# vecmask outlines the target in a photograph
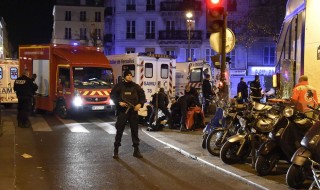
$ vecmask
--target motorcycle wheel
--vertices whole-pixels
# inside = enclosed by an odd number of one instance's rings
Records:
[[[292,163],[288,170],[286,176],[286,182],[289,187],[297,189],[298,188],[302,185],[306,178],[305,172],[305,168],[302,166],[300,166],[293,164]]]
[[[224,141],[228,139],[226,138],[222,141],[221,137],[224,135],[224,130],[213,130],[208,136],[206,142],[206,146],[209,153],[214,156],[219,156],[220,154],[220,152],[222,145],[226,142]]]
[[[207,140],[208,134],[204,134],[203,137],[202,144],[202,148],[205,149],[207,148],[206,142]]]
[[[263,176],[267,175],[272,171],[276,164],[278,160],[277,155],[275,154],[270,154],[272,155],[262,156],[258,156],[255,164],[255,168],[259,176]]]
[[[241,146],[239,142],[232,142],[226,141],[223,145],[220,152],[220,157],[223,162],[230,165],[233,164],[237,163],[245,159],[246,155],[243,150],[238,156],[237,153],[238,151]],[[243,149],[247,148],[249,149],[249,147],[245,147],[244,145]],[[250,153],[250,150],[248,150],[249,151]]]

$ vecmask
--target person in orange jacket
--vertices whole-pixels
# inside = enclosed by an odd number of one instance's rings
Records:
[[[299,83],[297,84],[296,85],[293,90],[293,94],[291,98],[291,102],[295,105],[295,108],[299,111],[305,112],[309,110],[308,105],[314,107],[318,104],[317,93],[315,88],[308,84],[308,78],[306,75],[302,75],[299,79]],[[312,97],[309,96],[310,93],[308,92],[312,92]]]

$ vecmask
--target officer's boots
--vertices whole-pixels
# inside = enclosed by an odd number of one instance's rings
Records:
[[[113,156],[114,159],[119,159],[119,154],[118,156],[119,148],[120,147],[114,147],[114,151]]]
[[[143,158],[143,157],[140,152],[138,147],[134,147],[134,149],[133,156],[139,158]]]

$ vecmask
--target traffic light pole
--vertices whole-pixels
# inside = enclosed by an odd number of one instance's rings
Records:
[[[221,34],[221,76],[220,81],[221,81],[223,85],[222,90],[223,96],[222,94],[223,99],[228,100],[229,100],[229,89],[227,85],[226,75],[226,38],[227,20],[227,13],[228,12],[224,11],[223,16],[223,24]]]

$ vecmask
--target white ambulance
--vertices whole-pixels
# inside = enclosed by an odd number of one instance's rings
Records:
[[[130,70],[133,75],[133,81],[138,84],[144,89],[146,96],[147,102],[141,110],[140,108],[139,115],[142,116],[147,116],[148,104],[151,100],[153,94],[159,90],[160,86],[164,88],[170,99],[175,97],[175,89],[176,61],[174,57],[166,55],[160,54],[136,53],[131,53],[129,54],[107,55],[107,57],[113,69],[115,81],[117,83],[122,80],[123,72],[126,70]]]
[[[197,60],[199,61],[189,62],[180,62],[175,64],[177,65],[176,72],[176,95],[180,97],[180,96],[184,95],[185,86],[188,84],[191,86],[196,88],[201,95],[202,87],[202,83],[205,74],[209,74],[212,81],[212,77],[213,75],[212,70],[209,64],[208,64],[203,60]]]
[[[6,107],[10,107],[13,103],[17,103],[19,101],[18,100],[15,93],[13,89],[14,83],[14,82],[18,77],[18,71],[19,67],[18,60],[8,59],[0,59],[0,103]]]

